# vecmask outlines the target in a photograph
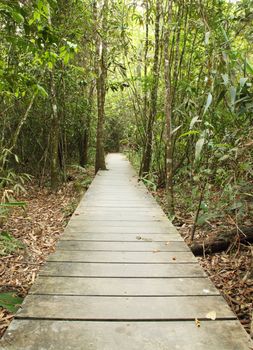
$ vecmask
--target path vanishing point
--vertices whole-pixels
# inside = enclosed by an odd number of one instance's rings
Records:
[[[138,182],[135,172],[124,156],[120,154],[110,154],[107,158],[108,171],[99,172],[69,222],[56,248],[56,252],[50,255],[19,311],[0,342],[0,349],[5,350],[192,350],[248,350],[253,347],[250,339],[224,299],[207,277],[188,247],[144,185]],[[210,315],[216,320],[209,319]]]

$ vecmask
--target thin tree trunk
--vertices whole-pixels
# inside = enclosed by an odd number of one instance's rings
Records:
[[[50,165],[51,189],[56,190],[59,183],[59,164],[58,151],[60,135],[60,117],[58,109],[56,89],[55,80],[54,70],[49,71],[50,81],[50,99],[52,110],[51,129],[50,138],[51,154]],[[50,6],[48,3],[48,20],[49,26],[52,26],[52,21],[50,11]]]
[[[149,5],[148,0],[146,0],[145,3],[146,12],[145,35],[145,40],[144,59],[144,93],[143,110],[144,130],[147,130],[147,123],[148,103],[148,91],[147,76],[148,64],[147,59],[149,43]],[[142,156],[139,172],[139,173],[140,178],[142,174],[143,162],[143,158]],[[143,146],[145,147],[145,142],[144,140]]]
[[[165,92],[165,104],[164,108],[166,125],[166,181],[167,201],[168,211],[172,214],[174,210],[173,195],[173,170],[172,147],[172,137],[171,133],[172,129],[171,125],[172,113],[172,99],[171,76],[171,65],[169,52],[170,38],[170,27],[172,24],[172,0],[168,0],[167,17],[167,25],[164,36],[164,70]]]
[[[35,99],[35,95],[34,93],[27,108],[24,115],[23,116],[19,122],[19,123],[16,130],[15,131],[11,144],[9,148],[10,153],[14,148],[16,145],[20,132],[22,128],[22,127],[26,121],[30,111],[33,105]]]
[[[149,11],[148,0],[146,0],[145,4],[146,6],[146,14],[145,33],[145,40],[144,59],[144,99],[143,112],[144,120],[146,120],[147,116],[147,112],[148,96],[147,85],[148,87],[147,80],[147,73],[148,65],[147,60],[149,41]]]
[[[96,66],[97,80],[96,78],[97,94],[97,110],[98,114],[97,125],[96,156],[95,165],[95,174],[100,170],[106,170],[104,148],[104,133],[105,111],[105,102],[106,88],[107,66],[107,40],[106,36],[107,24],[108,0],[104,0],[104,3],[102,11],[103,12],[102,29],[102,40],[97,32],[96,34],[96,60],[97,58]],[[96,30],[98,31],[98,23],[97,4],[95,0],[94,5],[94,18]]]
[[[94,86],[93,84],[90,88],[89,92],[88,103],[88,110],[87,117],[85,121],[85,128],[82,136],[80,142],[79,154],[80,156],[80,164],[83,168],[87,165],[88,161],[89,138],[90,134],[90,130],[91,118],[93,106],[93,98]]]
[[[50,71],[50,80],[51,102],[52,110],[51,133],[51,160],[50,164],[51,180],[51,187],[53,190],[57,189],[59,182],[59,164],[58,159],[59,161],[58,154],[59,139],[60,133],[60,120],[57,103],[56,90],[54,78],[54,73]]]
[[[156,0],[156,8],[155,31],[155,48],[154,52],[153,73],[153,78],[151,92],[151,98],[149,118],[148,118],[146,134],[146,143],[143,156],[141,174],[144,175],[148,174],[150,170],[152,155],[153,131],[154,122],[156,117],[157,111],[157,98],[159,78],[159,58],[160,36],[160,0]]]

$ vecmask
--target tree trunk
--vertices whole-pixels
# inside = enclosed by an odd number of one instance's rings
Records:
[[[169,52],[170,34],[170,27],[172,24],[172,0],[169,0],[168,4],[167,15],[167,27],[165,28],[164,41],[164,70],[165,92],[165,104],[164,108],[166,128],[166,181],[167,203],[168,211],[172,214],[174,210],[173,191],[173,177],[172,140],[172,128],[171,124],[172,114],[172,99],[171,76],[171,65]]]
[[[147,76],[148,64],[147,59],[149,44],[149,5],[148,0],[146,0],[145,3],[146,14],[145,23],[145,39],[144,60],[144,86],[143,107],[143,120],[144,130],[147,130],[147,124],[148,104],[148,91]],[[139,177],[143,176],[142,175],[143,163],[143,157],[142,157],[140,166],[139,171]],[[146,142],[145,138],[143,143],[143,147],[145,147],[145,140]]]
[[[197,256],[201,256],[205,253],[210,254],[218,252],[223,251],[229,248],[230,245],[235,242],[236,242],[237,237],[240,242],[245,244],[249,243],[253,243],[253,227],[240,227],[239,230],[233,230],[229,232],[224,232],[219,234],[214,240],[207,242],[192,244],[191,247],[192,252]]]
[[[157,97],[159,78],[159,58],[160,36],[160,0],[156,0],[156,8],[155,31],[155,46],[154,55],[153,70],[152,68],[153,75],[151,91],[151,98],[149,118],[148,119],[146,133],[146,143],[143,156],[142,163],[142,168],[140,172],[141,175],[145,175],[149,173],[151,164],[152,154],[153,132],[153,127],[157,112]]]
[[[107,39],[106,35],[107,25],[108,0],[104,0],[104,3],[102,11],[103,15],[102,26],[102,40],[98,33],[96,33],[96,71],[97,77],[96,81],[97,93],[97,112],[98,116],[97,123],[97,132],[96,149],[95,172],[96,174],[100,170],[106,170],[104,148],[104,133],[105,111],[105,102],[106,88],[107,66]],[[94,1],[94,18],[96,30],[98,30],[98,22],[97,5]]]
[[[87,165],[88,161],[89,140],[90,134],[90,126],[92,117],[93,103],[93,99],[94,85],[92,84],[89,91],[88,104],[88,108],[87,115],[84,122],[85,122],[85,127],[79,143],[79,161],[81,166],[84,167]]]
[[[56,90],[54,70],[53,69],[49,71],[50,83],[50,99],[52,110],[51,128],[50,139],[51,154],[50,165],[51,189],[56,190],[59,184],[59,162],[58,151],[60,135],[60,117],[58,109],[57,97]],[[48,21],[50,28],[52,25],[52,20],[50,10],[50,6],[48,3]]]
[[[60,128],[60,123],[58,109],[57,105],[56,90],[54,78],[54,73],[50,71],[50,81],[51,101],[52,111],[51,134],[51,162],[50,166],[51,174],[51,187],[53,190],[57,189],[59,182],[59,175],[58,148],[59,144]]]
[[[88,143],[89,139],[88,135],[88,131],[89,130],[85,129],[82,136],[81,137],[79,144],[79,160],[80,166],[84,167],[87,165],[88,161]]]

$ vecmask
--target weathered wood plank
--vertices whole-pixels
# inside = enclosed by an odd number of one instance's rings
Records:
[[[164,223],[160,221],[123,221],[119,220],[115,221],[101,221],[75,220],[71,220],[67,226],[65,232],[70,228],[74,228],[76,231],[91,232],[98,232],[107,233],[105,232],[111,233],[115,232],[119,234],[122,233],[140,233],[138,234],[145,233],[177,233],[178,231],[171,225]]]
[[[159,252],[155,253],[151,252],[118,252],[98,251],[94,252],[90,251],[59,251],[59,250],[54,253],[48,257],[48,261],[58,261],[81,262],[101,262],[130,263],[165,263],[163,264],[172,263],[188,263],[197,262],[196,258],[195,258],[191,252]]]
[[[57,277],[44,277],[40,276],[30,290],[30,294],[51,295],[76,295],[99,296],[176,296],[219,295],[219,292],[207,278],[134,278],[101,278]]]
[[[181,264],[130,264],[122,263],[118,264],[114,263],[79,263],[57,262],[47,262],[40,272],[40,275],[49,276],[91,277],[148,277],[152,278],[167,277],[202,277],[206,275],[203,270],[197,263]]]
[[[133,214],[135,213],[147,215],[149,214],[154,215],[165,215],[161,209],[152,207],[144,208],[139,208],[137,211],[136,208],[130,207],[122,208],[115,205],[111,208],[102,207],[104,208],[92,207],[92,206],[80,208],[75,211],[75,215],[93,214],[97,213],[112,214],[116,213],[119,214]]]
[[[151,203],[147,203],[146,201],[127,201],[129,202],[123,201],[107,201],[85,200],[85,202],[81,203],[79,207],[77,208],[82,209],[91,208],[96,209],[101,207],[106,208],[115,208],[116,205],[119,208],[124,208],[136,210],[135,208],[142,209],[147,209],[151,210],[155,206]]]
[[[132,222],[142,222],[162,220],[166,217],[164,214],[138,213],[139,212],[133,213],[126,213],[128,212],[123,213],[115,212],[116,213],[110,212],[103,212],[100,211],[96,212],[90,212],[82,214],[81,212],[78,216],[73,216],[72,221],[73,224],[76,221],[121,221],[128,221],[128,220]]]
[[[77,250],[92,251],[144,251],[148,252],[165,251],[190,251],[187,245],[183,242],[147,242],[139,240],[136,240],[136,242],[113,242],[81,241],[77,241],[71,240],[73,241],[59,240],[57,247],[58,250],[79,251]]]
[[[133,215],[135,214],[147,216],[148,215],[154,216],[159,215],[163,217],[161,218],[167,219],[167,217],[163,211],[160,208],[153,205],[149,207],[140,208],[136,209],[135,207],[128,206],[130,207],[118,207],[116,202],[111,208],[109,207],[93,207],[90,202],[90,206],[85,206],[79,207],[77,208],[74,215],[82,215],[86,214],[88,215],[101,214],[116,215],[114,214],[121,215]],[[96,203],[94,200],[94,204]]]
[[[0,344],[2,350],[57,350],[61,349],[72,350],[141,350],[213,350],[250,350],[251,341],[237,321],[202,321],[199,329],[193,321],[161,322],[119,322],[59,321],[37,320],[15,320],[9,328],[3,340]]]
[[[21,309],[17,313],[16,318],[22,318],[61,319],[70,320],[74,319],[79,320],[185,320],[206,319],[206,315],[210,312],[216,310],[217,319],[235,319],[235,316],[223,298],[219,296],[202,296],[186,297],[182,296],[178,297],[107,297],[85,296],[65,296],[43,295],[28,295],[25,299]]]
[[[135,228],[137,227],[140,231],[147,230],[151,231],[153,229],[155,230],[156,228],[161,230],[162,229],[164,230],[173,229],[175,230],[174,226],[166,219],[158,219],[154,220],[141,220],[137,221],[125,220],[117,220],[115,223],[115,220],[79,220],[79,222],[74,221],[76,220],[71,220],[68,225],[69,226],[73,226],[78,225],[84,227],[84,228],[89,227],[99,226],[108,227],[116,227],[123,228],[121,227]]]
[[[126,195],[119,193],[101,193],[93,193],[91,192],[86,194],[86,198],[88,199],[93,197],[96,196],[97,200],[109,200],[107,199],[116,200],[128,201],[131,200],[136,200],[138,201],[142,199],[143,200],[149,200],[150,198],[147,194],[143,193],[137,194],[126,194]]]
[[[143,241],[157,242],[178,241],[183,241],[182,237],[178,233],[172,234],[174,233],[166,234],[168,233],[163,234],[155,233],[137,234],[140,232],[132,233],[120,233],[114,228],[110,231],[116,231],[113,233],[102,233],[97,232],[93,233],[87,232],[80,232],[73,229],[69,229],[61,236],[61,240],[72,240],[95,241],[116,241],[120,242],[129,241],[136,242],[140,240]],[[97,228],[96,231],[100,231]]]

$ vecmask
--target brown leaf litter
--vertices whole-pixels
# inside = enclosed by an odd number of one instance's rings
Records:
[[[25,249],[21,249],[11,254],[3,256],[0,255],[0,292],[16,291],[20,297],[25,297],[34,281],[39,270],[45,261],[48,255],[54,251],[55,245],[67,222],[77,205],[80,198],[80,193],[75,188],[75,182],[70,182],[62,186],[55,194],[46,188],[42,188],[33,183],[26,187],[26,193],[20,196],[15,200],[27,202],[25,209],[17,208],[13,209],[7,220],[0,228],[0,232],[6,231],[25,245]],[[0,338],[13,318],[13,314],[4,309],[0,309]]]

